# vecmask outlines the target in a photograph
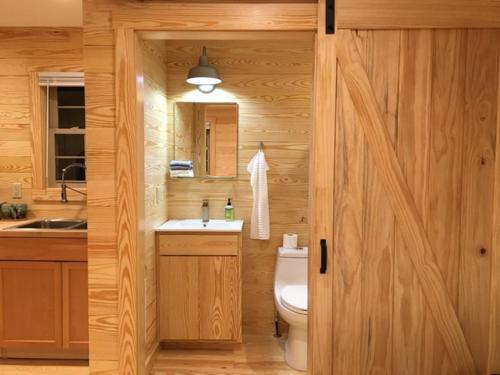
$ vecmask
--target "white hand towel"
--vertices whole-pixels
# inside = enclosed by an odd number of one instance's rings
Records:
[[[253,191],[253,202],[250,237],[251,239],[268,240],[270,236],[269,204],[268,199],[267,172],[269,169],[263,150],[259,150],[257,154],[252,159],[248,165],[247,170],[251,176],[250,180]]]

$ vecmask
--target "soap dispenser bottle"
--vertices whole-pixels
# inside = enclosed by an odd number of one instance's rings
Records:
[[[233,221],[234,219],[234,207],[233,207],[231,202],[231,198],[229,198],[227,204],[225,208],[225,220],[228,221]]]

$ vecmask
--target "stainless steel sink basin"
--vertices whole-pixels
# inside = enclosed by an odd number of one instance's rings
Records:
[[[86,230],[87,230],[88,226],[87,228],[87,222],[85,221],[86,222],[82,222],[73,227],[71,227],[71,229]]]
[[[59,230],[65,230],[69,229],[74,230],[82,230],[87,229],[87,224],[86,220],[66,219],[46,219],[44,220],[37,220],[19,225],[7,228],[5,229],[28,229]]]

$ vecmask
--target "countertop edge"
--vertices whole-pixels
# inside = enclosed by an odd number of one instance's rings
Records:
[[[239,228],[232,228],[228,229],[224,228],[195,228],[197,229],[189,228],[161,228],[170,221],[181,221],[184,219],[169,219],[154,229],[155,233],[243,233],[244,220],[240,219],[236,219],[231,223],[235,223],[239,224]],[[224,220],[218,219],[213,219],[218,221],[222,221]],[[190,218],[186,220],[191,220]]]
[[[14,220],[0,220],[0,238],[11,238],[15,237],[36,238],[88,238],[88,230],[78,230],[52,229],[48,230],[40,229],[17,229],[12,227],[29,223],[38,220],[38,218],[33,218],[29,219],[12,221]]]

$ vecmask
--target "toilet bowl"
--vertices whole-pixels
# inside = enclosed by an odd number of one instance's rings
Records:
[[[291,367],[298,370],[306,371],[307,367],[307,276],[308,248],[289,249],[280,247],[277,252],[274,289],[274,297],[277,310],[280,315],[289,325],[289,332],[285,347],[285,361]]]

